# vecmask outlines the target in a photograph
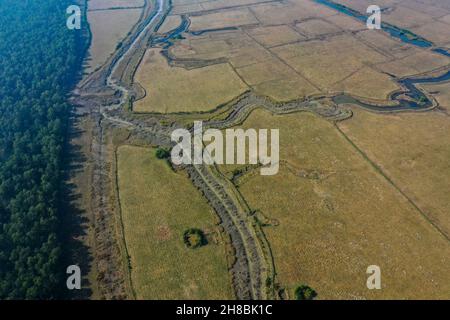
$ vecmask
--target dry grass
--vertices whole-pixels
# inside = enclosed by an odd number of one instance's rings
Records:
[[[116,10],[94,11],[88,12],[88,19],[92,33],[92,42],[89,51],[90,58],[88,72],[90,72],[102,65],[115,50],[119,42],[124,39],[127,34],[137,22],[141,13],[141,9],[125,9],[123,10]]]
[[[401,58],[421,51],[416,47],[408,45],[397,39],[390,37],[388,33],[366,29],[362,31],[357,33],[356,36],[358,39],[382,52],[386,55],[393,58]]]
[[[258,5],[251,8],[258,20],[264,25],[274,25],[296,23],[294,22],[313,17],[322,17],[320,18],[336,15],[336,11],[319,4],[312,2],[314,1],[295,0],[291,0],[287,2],[273,3]]]
[[[255,91],[259,94],[263,95],[268,96],[277,101],[288,101],[296,99],[300,99],[320,93],[320,91],[315,88],[308,82],[303,78],[299,76],[295,76],[290,78],[274,80],[261,83],[253,87]]]
[[[390,9],[381,16],[383,20],[398,27],[407,29],[441,46],[448,44],[450,40],[449,24],[450,20],[446,14],[450,14],[450,6],[449,2],[444,0],[438,1],[432,1],[424,2],[416,0],[403,1],[400,5],[399,1],[391,0],[386,0],[382,1],[378,1],[377,5]],[[337,2],[357,10],[361,12],[365,12],[366,8],[373,3],[369,0],[334,0]]]
[[[422,26],[410,29],[411,31],[431,41],[439,46],[444,45],[450,42],[450,25],[446,23],[438,22],[431,22],[433,23],[428,23]]]
[[[263,62],[272,58],[271,53],[266,49],[260,45],[249,36],[241,31],[223,31],[202,35],[204,36],[191,36],[187,35],[185,40],[180,41],[170,49],[171,54],[178,58],[208,59],[223,58],[227,58],[232,65],[236,68],[259,62]]]
[[[266,47],[269,47],[284,44],[301,40],[306,39],[306,38],[295,31],[287,25],[281,25],[279,26],[272,26],[252,28],[247,31],[250,36],[254,38],[257,42]]]
[[[315,38],[323,35],[330,34],[342,31],[339,27],[325,20],[317,19],[313,19],[298,23],[294,26],[300,33],[310,38]]]
[[[171,10],[172,14],[178,14],[176,15],[186,14],[194,12],[201,12],[203,9],[200,4],[194,3],[193,4],[189,4],[176,6]]]
[[[247,7],[243,9],[239,9],[233,10],[223,11],[197,16],[193,16],[190,18],[191,22],[190,30],[193,31],[224,28],[238,26],[253,24],[258,22],[252,14]]]
[[[219,9],[228,8],[236,6],[243,6],[249,4],[254,4],[260,2],[264,2],[268,0],[211,0],[209,1],[202,1],[201,5],[204,10],[214,10]]]
[[[263,62],[256,63],[236,69],[237,73],[259,94],[268,96],[278,101],[287,101],[302,98],[320,93],[320,91],[288,66],[277,59],[273,57]]]
[[[112,8],[134,7],[143,6],[144,4],[144,0],[89,0],[88,4],[89,10],[100,10]]]
[[[392,78],[385,74],[376,71],[368,67],[364,67],[344,80],[333,86],[333,90],[345,92],[350,94],[372,99],[380,100],[384,100],[388,99],[389,94],[396,90],[400,89],[400,87]]]
[[[333,93],[337,91],[344,91],[363,98],[382,100],[399,87],[388,74],[399,77],[409,76],[430,71],[449,64],[450,59],[432,52],[414,47],[393,39],[383,32],[364,29],[365,25],[321,5],[311,2],[291,0],[287,2],[253,5],[246,8],[221,10],[217,12],[191,17],[193,24],[191,29],[212,29],[240,25],[253,22],[250,12],[254,14],[263,25],[256,26],[245,26],[240,30],[207,33],[200,36],[186,35],[186,39],[179,41],[171,49],[171,53],[174,57],[194,59],[209,59],[226,58],[237,71],[244,81],[258,93],[269,96],[279,101],[285,101],[310,95],[316,94],[319,90],[323,93]],[[221,5],[217,2],[197,2],[201,7]],[[355,35],[349,33],[333,35],[333,34],[347,31],[363,30]],[[394,4],[389,1],[383,1],[382,5],[388,6]],[[306,37],[319,39],[304,42]],[[264,26],[270,22],[277,25]],[[272,56],[274,55],[281,59],[283,63]],[[188,2],[182,1],[183,5]]]
[[[326,20],[334,24],[342,29],[347,31],[351,31],[366,30],[367,28],[365,24],[358,20],[340,13],[339,14],[332,16],[326,18]]]
[[[346,78],[358,70],[366,64],[375,63],[387,60],[384,56],[378,53],[351,36],[347,35],[340,35],[324,40],[316,40],[277,47],[272,49],[273,52],[312,82],[324,90],[329,90],[332,85]]]
[[[383,19],[387,22],[399,27],[407,29],[413,27],[422,25],[433,22],[433,17],[427,14],[409,8],[404,6],[396,6],[392,11],[388,12],[383,15]]]
[[[439,19],[439,21],[441,21],[450,25],[450,14],[447,15]]]
[[[132,281],[138,299],[232,299],[231,283],[227,269],[224,245],[211,243],[195,250],[187,248],[183,241],[183,234],[185,230],[192,227],[212,231],[216,230],[214,214],[205,201],[183,173],[174,173],[164,160],[157,160],[152,149],[124,146],[118,148],[118,180],[124,230],[128,251],[130,256]]]
[[[140,112],[159,112],[163,113],[184,112],[207,111],[215,108],[219,105],[228,102],[245,91],[247,87],[239,78],[228,64],[219,64],[191,70],[187,70],[179,67],[170,67],[165,59],[157,49],[150,49],[147,52],[136,74],[136,81],[140,83],[146,90],[147,94],[145,98],[134,103],[134,110]]]
[[[203,9],[199,3],[203,1],[201,0],[173,0],[172,3],[173,5],[172,14],[182,14],[199,11],[202,11]]]
[[[450,111],[450,82],[445,83],[429,85],[429,84],[425,85],[423,84],[421,85],[423,88],[434,96],[442,108],[444,108]]]
[[[158,33],[165,33],[173,30],[180,26],[182,22],[181,16],[177,15],[169,15],[171,16],[167,16],[160,28],[158,29]]]
[[[238,74],[250,85],[259,84],[270,80],[287,79],[291,78],[296,76],[296,72],[290,68],[285,64],[275,58],[272,58],[268,60],[260,63],[256,63],[243,67],[236,69]]]
[[[367,153],[368,157],[381,167],[400,189],[404,191],[423,211],[433,221],[450,237],[450,199],[448,191],[450,190],[450,168],[449,164],[450,154],[450,118],[444,114],[432,113],[406,114],[383,116],[355,109],[355,115],[351,120],[343,122],[340,126],[354,142],[357,145]]]
[[[244,124],[244,128],[280,128],[281,165],[279,175],[263,177],[257,173],[241,178],[239,189],[251,207],[271,219],[276,219],[279,225],[264,228],[273,252],[279,282],[290,290],[301,283],[307,283],[317,291],[320,299],[448,298],[450,287],[450,275],[447,270],[450,260],[450,248],[447,242],[397,190],[388,183],[338,132],[332,124],[311,114],[303,113],[286,116],[273,116],[261,109],[251,114]],[[366,268],[373,264],[380,265],[382,273],[382,290],[368,290],[366,286]],[[399,145],[394,143],[393,149]]]
[[[439,54],[428,51],[419,51],[419,52],[401,59],[396,60],[391,62],[383,63],[376,66],[383,71],[394,75],[398,77],[404,77],[408,76],[427,72],[450,64],[450,58],[444,56]]]

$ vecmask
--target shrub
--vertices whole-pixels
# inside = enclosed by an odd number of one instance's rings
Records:
[[[167,150],[163,148],[158,148],[156,151],[156,157],[159,159],[165,159],[169,158],[170,154],[171,153]]]
[[[300,285],[295,291],[295,299],[298,300],[313,300],[317,295],[316,291],[306,285]]]
[[[192,228],[185,231],[183,236],[184,242],[188,248],[190,248],[195,249],[207,244],[207,241],[205,236],[202,230],[194,228]]]

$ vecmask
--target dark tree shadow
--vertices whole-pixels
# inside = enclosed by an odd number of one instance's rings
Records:
[[[86,158],[82,151],[82,147],[77,139],[83,135],[80,122],[85,115],[79,113],[75,106],[71,112],[69,133],[66,138],[67,142],[65,146],[63,162],[64,163],[63,180],[60,192],[61,196],[61,200],[62,226],[60,232],[63,242],[64,253],[62,259],[64,276],[62,295],[62,299],[88,299],[92,296],[91,284],[89,281],[88,276],[91,270],[93,261],[92,255],[86,243],[90,221],[87,217],[87,213],[82,207],[82,196],[80,187],[89,187],[80,182],[77,186],[73,181],[76,176],[82,174],[86,164]],[[82,276],[82,290],[69,290],[66,286],[66,280],[69,275],[65,273],[66,269],[70,265],[77,265],[80,267]]]

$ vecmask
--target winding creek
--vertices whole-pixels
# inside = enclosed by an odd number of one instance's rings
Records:
[[[273,282],[275,273],[273,263],[270,256],[266,251],[270,248],[269,244],[263,240],[262,231],[254,227],[249,209],[239,194],[230,183],[212,168],[201,166],[193,166],[188,168],[194,184],[204,193],[222,220],[225,228],[230,235],[237,254],[237,261],[232,272],[236,296],[241,299],[255,299],[274,298],[273,293],[269,292],[265,286],[267,278]],[[167,138],[167,133],[158,127],[146,127],[144,122],[140,123],[135,119],[130,119],[120,112],[132,95],[132,89],[126,86],[116,74],[121,72],[121,67],[127,63],[127,56],[133,53],[133,49],[147,45],[147,35],[151,34],[149,41],[150,46],[161,45],[165,52],[184,33],[189,32],[189,20],[186,16],[182,16],[182,23],[176,28],[163,35],[155,34],[162,22],[155,26],[154,21],[170,13],[170,0],[156,0],[154,9],[141,28],[135,33],[130,45],[119,49],[116,56],[107,67],[106,80],[106,85],[120,93],[120,103],[101,106],[102,117],[121,126],[126,126],[150,135],[160,135]],[[444,74],[436,77],[413,78],[413,77],[397,80],[404,90],[390,95],[389,100],[395,101],[395,105],[375,105],[360,101],[352,96],[345,94],[334,96],[333,101],[337,104],[352,103],[373,111],[395,112],[405,110],[425,110],[433,107],[433,102],[416,85],[445,82],[450,80],[450,70]],[[281,105],[273,105],[262,97],[258,97],[253,93],[246,93],[231,107],[232,111],[226,120],[217,122],[211,121],[208,125],[225,127],[239,122],[252,111],[255,105],[260,105],[277,113],[288,113],[300,110],[311,110],[324,116],[337,119],[349,117],[342,109],[335,106],[327,109],[321,108],[321,100],[313,100],[292,102]],[[433,47],[431,43],[424,39],[412,36],[407,31],[383,24],[383,28],[393,36],[407,43],[427,48]],[[337,5],[330,1],[324,0],[313,0],[361,20],[366,19],[364,15],[345,7]],[[196,36],[218,30],[204,30],[189,34]],[[437,48],[431,50],[446,56],[450,56],[444,49]]]
[[[370,110],[378,112],[392,112],[410,110],[426,110],[433,106],[433,103],[426,94],[417,87],[418,84],[429,84],[446,82],[450,80],[450,70],[445,74],[435,77],[408,77],[396,81],[403,89],[403,90],[390,94],[389,101],[395,101],[395,104],[372,104],[365,102],[346,94],[340,94],[333,97],[333,101],[338,104],[343,104],[347,103],[356,104],[361,107]],[[158,36],[153,38],[151,44],[156,45],[162,44],[165,52],[172,46],[175,40],[181,38],[183,33],[188,32],[195,37],[210,32],[230,30],[237,30],[238,28],[232,27],[217,29],[210,29],[193,32],[189,32],[189,19],[183,15],[181,25],[164,35]],[[434,46],[431,42],[412,33],[410,31],[401,29],[386,23],[382,23],[382,29],[387,32],[393,37],[405,43],[423,48],[430,48]],[[367,16],[352,9],[329,0],[312,0],[318,3],[324,5],[366,23]],[[450,57],[450,53],[445,48],[431,48],[433,52]]]
[[[445,82],[450,80],[450,70],[445,74],[435,77],[426,77],[424,78],[410,77],[398,80],[398,83],[405,89],[400,92],[395,92],[390,95],[389,100],[398,102],[394,105],[375,105],[363,102],[351,96],[344,94],[332,98],[337,104],[348,103],[356,104],[366,109],[379,112],[391,112],[409,110],[425,110],[433,106],[432,102],[425,93],[418,89],[417,84],[429,84]],[[405,43],[424,48],[429,48],[433,47],[433,43],[407,30],[402,29],[386,23],[382,23],[382,29],[388,33],[393,37]],[[367,16],[357,11],[345,6],[329,0],[314,0],[315,2],[326,6],[349,16],[357,19],[364,23],[367,21]],[[448,50],[443,48],[431,48],[433,52],[450,57]],[[401,95],[405,95],[413,100],[402,99]]]

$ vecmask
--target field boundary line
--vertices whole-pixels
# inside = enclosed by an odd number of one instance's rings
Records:
[[[365,152],[361,149],[348,137],[336,123],[334,123],[334,126],[344,139],[368,162],[375,170],[378,173],[392,186],[407,200],[409,204],[413,206],[428,223],[441,235],[450,243],[450,238],[433,220],[421,209],[419,207],[405,192],[401,190],[401,188],[397,186],[393,180],[372,160],[368,156]]]

